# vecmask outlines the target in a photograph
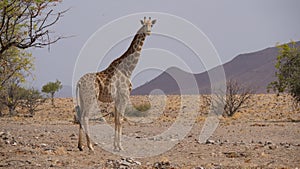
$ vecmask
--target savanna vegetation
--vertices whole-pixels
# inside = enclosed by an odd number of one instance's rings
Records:
[[[28,49],[37,48],[43,48],[48,47],[50,50],[50,45],[57,42],[65,37],[56,35],[54,30],[52,28],[61,18],[66,11],[57,11],[56,6],[62,1],[58,0],[26,0],[22,1],[16,0],[1,0],[0,3],[0,99],[0,111],[8,107],[10,114],[16,114],[15,108],[21,104],[22,100],[26,99],[27,103],[25,107],[28,107],[31,113],[33,112],[35,106],[28,106],[33,104],[31,97],[40,99],[41,97],[39,92],[31,87],[28,90],[22,87],[24,82],[32,75],[32,71],[34,68],[34,58]]]

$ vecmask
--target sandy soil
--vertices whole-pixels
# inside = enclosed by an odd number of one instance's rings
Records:
[[[200,96],[191,96],[189,101],[183,103],[188,105],[182,105],[179,96],[167,96],[164,109],[160,112],[151,112],[141,117],[129,117],[130,123],[125,122],[123,131],[125,136],[133,137],[137,140],[148,139],[165,131],[173,124],[181,109],[195,104],[199,109],[195,123],[189,124],[192,129],[181,142],[175,133],[165,142],[178,141],[174,147],[164,153],[144,158],[130,158],[122,157],[104,149],[102,143],[95,143],[95,152],[90,152],[85,146],[83,151],[77,150],[78,124],[74,123],[73,101],[69,98],[59,98],[55,100],[57,106],[53,108],[47,101],[33,117],[27,117],[23,112],[14,117],[5,116],[0,118],[0,168],[202,168],[300,168],[300,111],[293,109],[287,96],[277,97],[273,95],[255,95],[251,101],[251,107],[243,109],[230,118],[219,117],[220,122],[216,130],[206,143],[199,144],[198,139],[207,115],[207,107],[203,102]],[[141,96],[136,96],[131,98],[133,103],[139,104],[149,101],[153,104],[158,105],[163,103],[158,99],[147,99]],[[106,116],[107,123],[113,127],[113,119]],[[140,147],[136,143],[135,150],[140,151]],[[152,139],[155,143],[165,140]],[[123,146],[126,150],[126,142]]]

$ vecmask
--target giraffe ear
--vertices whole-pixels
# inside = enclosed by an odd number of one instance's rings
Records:
[[[153,20],[152,23],[152,25],[156,23],[156,20]]]
[[[144,21],[140,20],[141,24],[144,25]]]

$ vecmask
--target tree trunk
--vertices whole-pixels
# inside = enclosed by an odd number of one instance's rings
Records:
[[[54,93],[51,93],[51,103],[53,107],[55,107],[54,102]]]

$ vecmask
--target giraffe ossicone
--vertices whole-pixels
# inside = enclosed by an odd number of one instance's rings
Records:
[[[82,76],[77,83],[76,90],[77,105],[75,108],[79,125],[79,133],[78,146],[79,150],[83,151],[82,139],[84,132],[87,140],[87,145],[90,150],[94,151],[90,138],[89,125],[89,115],[98,110],[99,102],[108,103],[114,103],[115,107],[114,115],[115,125],[114,150],[119,151],[123,149],[121,145],[122,126],[122,122],[132,87],[130,78],[133,71],[137,65],[146,36],[150,36],[152,27],[156,22],[156,20],[151,20],[150,16],[148,20],[145,16],[144,19],[140,21],[142,26],[135,35],[129,47],[125,53],[115,60],[104,70],[100,72],[89,73]]]

